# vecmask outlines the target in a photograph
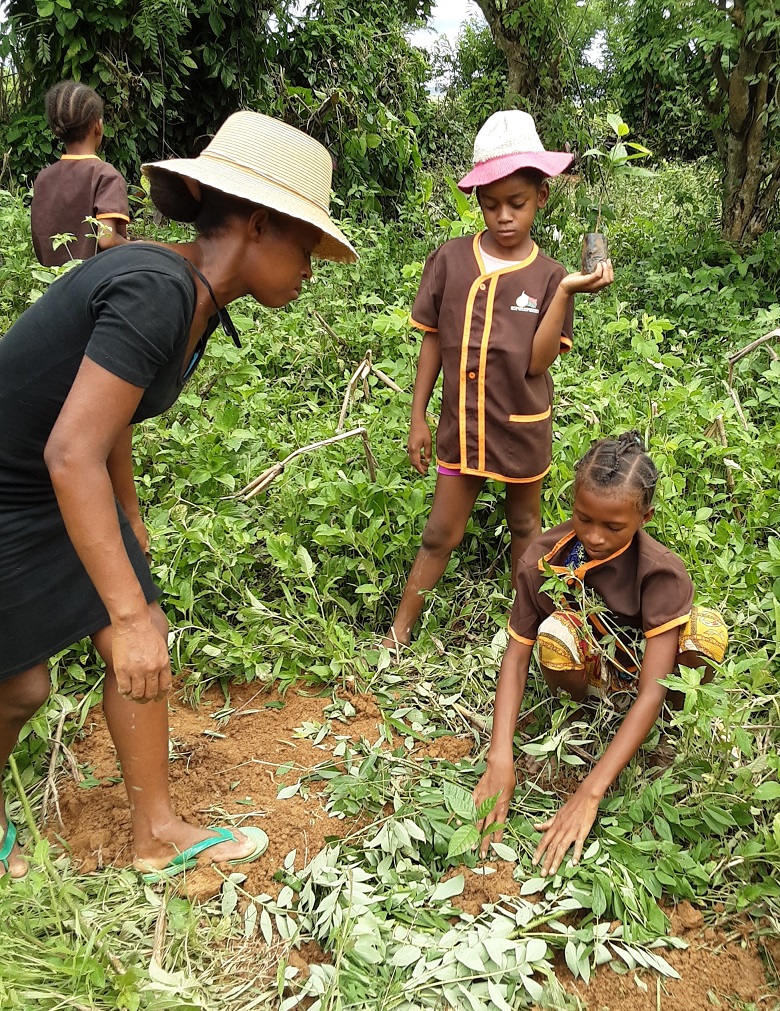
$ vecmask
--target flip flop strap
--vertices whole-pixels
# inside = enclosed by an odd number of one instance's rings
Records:
[[[14,824],[9,819],[8,825],[2,847],[0,850],[0,862],[4,865],[6,870],[8,870],[8,860],[12,849],[16,841],[17,835]]]
[[[215,832],[214,836],[208,837],[192,845],[173,857],[167,866],[169,869],[189,864],[203,852],[224,842],[237,842],[236,838],[232,830],[220,827],[209,827],[209,831]]]

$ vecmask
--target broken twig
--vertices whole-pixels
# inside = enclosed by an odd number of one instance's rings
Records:
[[[247,501],[263,491],[281,474],[292,460],[305,453],[322,448],[355,436],[360,436],[362,440],[370,477],[372,481],[376,481],[376,463],[369,443],[367,430],[361,426],[350,431],[340,433],[329,438],[315,442],[299,448],[291,453],[283,460],[273,465],[239,491],[225,498],[238,498],[243,501]]]

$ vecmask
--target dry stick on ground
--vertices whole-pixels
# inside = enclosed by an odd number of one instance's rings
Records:
[[[370,479],[376,481],[376,462],[372,452],[368,438],[367,430],[361,426],[350,431],[341,433],[324,440],[318,441],[299,448],[289,455],[283,460],[273,465],[239,491],[225,498],[239,498],[243,501],[247,501],[267,488],[284,470],[289,463],[301,454],[330,445],[348,438],[358,436],[362,438]]]
[[[164,958],[164,947],[167,924],[167,908],[165,903],[163,902],[160,907],[155,925],[152,958],[158,965],[162,966]]]
[[[728,449],[728,441],[724,424],[723,415],[719,414],[711,424],[705,429],[704,434],[706,438],[713,438],[717,437],[717,440],[724,449]],[[735,489],[735,484],[734,477],[728,464],[724,462],[727,487],[732,498],[734,513],[735,517],[741,521],[742,515],[738,505],[734,502],[733,497]]]
[[[336,429],[336,432],[341,432],[344,426],[349,405],[355,389],[358,384],[362,381],[365,398],[369,399],[369,390],[367,382],[367,377],[371,370],[372,366],[372,361],[371,352],[369,348],[364,358],[353,373],[348,383],[345,393]]]
[[[340,432],[344,426],[349,405],[357,385],[362,381],[365,398],[369,399],[370,391],[367,380],[369,374],[373,373],[381,381],[396,393],[404,392],[391,378],[373,364],[371,349],[368,349],[363,359],[351,376],[344,397],[336,431]]]
[[[53,745],[42,803],[42,820],[46,820],[49,804],[53,798],[58,820],[62,827],[63,823],[59,802],[59,792],[56,785],[57,761],[61,750],[71,766],[72,772],[75,763],[72,755],[62,743],[62,736],[64,725],[68,712],[63,709],[60,714],[54,738]],[[80,777],[76,765],[74,777],[78,783]]]
[[[320,314],[320,313],[314,310],[313,315],[327,333],[341,348],[345,353],[349,353],[350,349],[348,342],[335,331]]]
[[[738,352],[728,358],[728,377],[727,384],[729,393],[734,403],[742,423],[747,431],[748,425],[739,398],[733,387],[734,367],[740,360],[758,348],[772,340],[780,338],[780,327],[751,342]],[[777,362],[778,356],[774,349],[767,347],[766,349],[771,358]]]

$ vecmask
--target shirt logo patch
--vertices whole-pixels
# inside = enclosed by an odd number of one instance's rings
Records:
[[[511,306],[511,310],[538,314],[539,310],[537,304],[537,300],[524,291],[516,300],[515,304]]]

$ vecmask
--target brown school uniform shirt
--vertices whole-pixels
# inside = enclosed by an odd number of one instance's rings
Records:
[[[31,225],[33,246],[39,262],[45,266],[59,266],[73,259],[86,259],[97,254],[97,242],[92,226],[85,223],[85,218],[116,219],[118,233],[126,236],[126,223],[130,221],[126,183],[121,174],[113,167],[94,155],[65,155],[56,163],[42,170],[35,179],[31,213]],[[75,240],[54,250],[50,237],[64,233],[75,235]]]
[[[646,639],[685,624],[690,615],[693,598],[693,584],[681,559],[640,529],[626,547],[605,559],[589,561],[573,571],[573,576],[599,594],[620,627],[642,629]],[[548,577],[542,563],[547,562],[557,574],[564,575],[570,571],[563,563],[571,550],[576,538],[571,520],[542,534],[530,545],[519,562],[516,594],[509,622],[510,636],[529,645],[535,642],[540,623],[562,605],[539,589]]]
[[[514,483],[534,482],[546,474],[551,465],[553,383],[547,371],[537,376],[528,376],[534,334],[566,272],[565,268],[535,247],[523,262],[486,274],[477,235],[448,240],[427,259],[412,311],[412,323],[423,331],[437,332],[441,351],[443,379],[442,405],[436,440],[438,464],[466,473]],[[570,349],[572,342],[573,302],[570,298],[561,336],[561,352]]]

